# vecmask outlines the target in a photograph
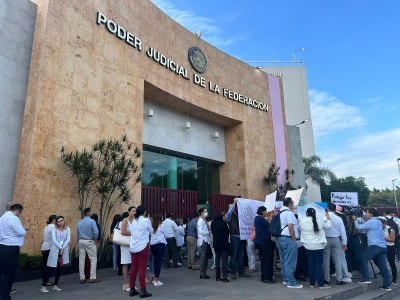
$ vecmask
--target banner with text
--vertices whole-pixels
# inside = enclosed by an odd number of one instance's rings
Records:
[[[254,220],[257,214],[257,210],[259,206],[264,206],[264,202],[254,200],[238,198],[237,204],[238,208],[238,213],[240,232],[240,240],[247,240],[250,238],[251,228],[254,224]]]
[[[357,206],[358,204],[358,193],[354,193],[336,192],[331,192],[331,202],[337,205],[344,206]]]

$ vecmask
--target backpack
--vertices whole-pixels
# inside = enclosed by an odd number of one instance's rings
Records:
[[[281,236],[281,232],[289,225],[287,225],[283,228],[281,228],[281,221],[280,216],[282,212],[281,210],[272,218],[271,223],[269,230],[269,231],[273,238],[274,237],[279,237]],[[287,210],[283,211],[284,212]]]

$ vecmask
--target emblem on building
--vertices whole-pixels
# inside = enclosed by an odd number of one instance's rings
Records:
[[[207,67],[207,60],[206,56],[202,50],[197,47],[191,47],[188,52],[188,57],[190,62],[192,66],[197,72],[202,73],[206,71]]]

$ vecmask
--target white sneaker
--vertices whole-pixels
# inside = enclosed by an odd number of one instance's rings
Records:
[[[335,273],[330,276],[335,277],[336,277],[336,273]]]
[[[42,293],[49,293],[49,291],[44,287],[42,287],[40,291]]]
[[[216,266],[214,265],[210,268],[213,270],[217,269],[216,268]]]
[[[181,266],[181,263],[179,262],[177,262],[177,265]]]
[[[343,282],[350,283],[352,282],[352,279],[348,277],[346,277],[342,279]]]
[[[152,282],[154,286],[161,286],[164,284],[160,281],[158,281],[158,282],[154,280],[153,282]]]
[[[284,285],[287,285],[287,282],[283,282]]]

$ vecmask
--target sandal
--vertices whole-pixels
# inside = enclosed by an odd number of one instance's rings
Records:
[[[151,283],[153,281],[146,278],[145,281],[147,283]]]
[[[123,291],[131,292],[130,291],[131,289],[129,284],[123,286]]]

